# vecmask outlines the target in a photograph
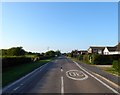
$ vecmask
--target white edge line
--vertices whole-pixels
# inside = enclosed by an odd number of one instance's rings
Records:
[[[95,79],[108,88],[114,92],[114,93],[119,94],[120,94],[120,93],[111,87],[109,86],[105,83],[93,75],[91,74],[80,66],[77,62],[73,61],[78,67],[88,74]]]
[[[2,89],[3,92],[9,88],[22,80],[31,75],[39,69],[43,68],[45,66],[49,63],[51,62],[49,62],[43,65],[31,72],[24,76],[12,83]]]
[[[21,87],[15,87],[17,88],[13,89],[15,91]]]
[[[64,92],[64,87],[63,76],[61,76],[61,94],[65,93]]]

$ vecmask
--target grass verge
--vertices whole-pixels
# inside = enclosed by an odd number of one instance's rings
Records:
[[[118,76],[120,76],[120,75],[114,68],[110,67],[111,68],[102,68],[103,70],[111,74]]]
[[[18,65],[18,66],[7,68],[7,70],[4,70],[2,73],[2,87],[3,87],[11,83],[25,75],[37,68],[45,64],[46,63],[50,62],[52,59],[48,59],[46,60],[38,60],[40,61],[30,63]]]

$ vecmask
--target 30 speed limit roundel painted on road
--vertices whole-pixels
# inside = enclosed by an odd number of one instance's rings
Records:
[[[71,79],[76,80],[84,80],[88,78],[88,76],[84,73],[82,71],[76,70],[70,70],[66,72],[66,76]]]

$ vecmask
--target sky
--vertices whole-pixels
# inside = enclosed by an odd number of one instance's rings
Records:
[[[81,50],[85,50],[89,48],[89,46],[114,46],[117,44],[118,40],[118,3],[116,2],[85,2],[33,2],[16,2],[7,3],[9,2],[5,2],[3,3],[2,4],[2,44],[0,48],[9,48],[13,47],[22,46],[25,50],[35,52],[44,52],[48,50],[61,50],[61,52],[69,52],[76,49]]]

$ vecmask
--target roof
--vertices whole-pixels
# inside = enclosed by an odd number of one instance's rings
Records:
[[[119,44],[114,47],[116,47],[116,51],[120,51],[120,43],[117,43]]]
[[[80,50],[79,53],[87,53],[89,51],[85,50]]]
[[[97,46],[93,47],[95,46],[90,46],[90,48],[95,49],[100,49],[102,50],[106,47],[101,47]]]
[[[117,47],[105,47],[110,51],[116,51]]]
[[[87,50],[81,50],[78,52],[87,52]]]

